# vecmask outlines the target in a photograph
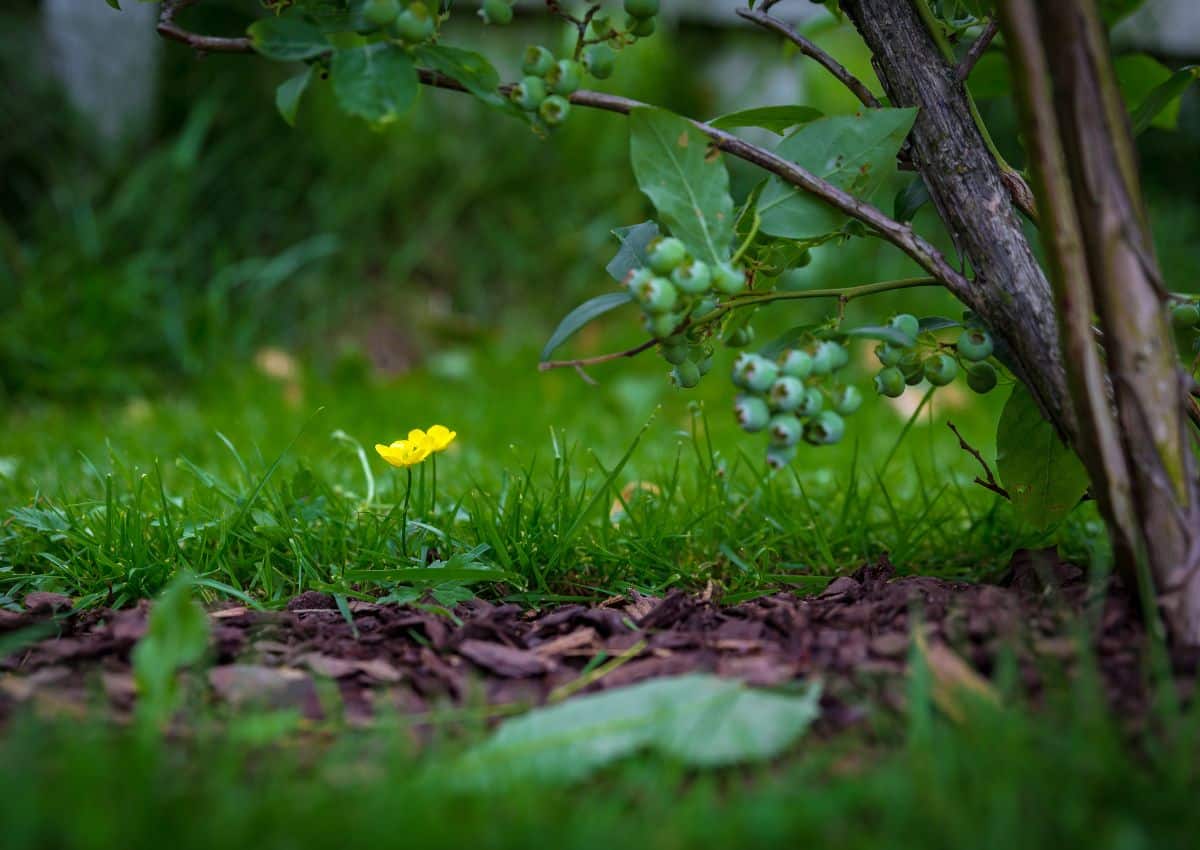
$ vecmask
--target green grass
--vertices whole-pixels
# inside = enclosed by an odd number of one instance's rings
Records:
[[[977,471],[941,420],[922,411],[905,430],[905,416],[875,397],[852,419],[847,441],[837,447],[805,449],[790,469],[772,475],[762,462],[763,438],[740,433],[728,414],[729,382],[716,373],[694,394],[667,388],[661,362],[649,357],[596,372],[602,384],[588,387],[571,372],[537,373],[530,349],[497,345],[440,353],[430,367],[386,384],[345,368],[335,375],[304,374],[287,386],[249,367],[210,380],[193,393],[88,408],[27,405],[5,411],[0,488],[0,591],[11,601],[34,589],[68,592],[85,604],[126,604],[156,593],[182,568],[202,577],[208,592],[277,605],[306,588],[375,595],[403,586],[441,586],[448,593],[465,580],[484,594],[534,602],[566,597],[596,598],[633,587],[657,594],[672,586],[702,587],[711,579],[733,600],[783,587],[815,590],[825,578],[887,552],[903,570],[981,577],[1002,565],[1014,546],[1040,542],[1015,530],[1007,506],[970,482]],[[436,504],[430,462],[417,467],[407,525],[403,522],[405,476],[377,458],[371,446],[438,421],[460,432],[454,448],[438,458]],[[952,413],[962,429],[988,453],[997,398]]]

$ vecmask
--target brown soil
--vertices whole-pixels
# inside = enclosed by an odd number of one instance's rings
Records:
[[[914,615],[919,618],[928,646],[957,664],[954,653],[986,678],[993,673],[1001,647],[1015,648],[1025,686],[1036,697],[1048,672],[1072,668],[1081,655],[1094,655],[1114,707],[1137,716],[1145,701],[1142,655],[1144,634],[1129,597],[1117,588],[1102,598],[1088,587],[1080,570],[1045,552],[1019,551],[1002,585],[980,585],[919,576],[898,577],[886,561],[833,581],[819,596],[803,598],[781,593],[733,606],[676,591],[660,599],[633,594],[591,607],[571,605],[535,611],[478,600],[459,605],[450,616],[432,606],[405,607],[351,602],[352,626],[327,595],[309,592],[292,599],[286,611],[265,612],[229,605],[211,610],[213,664],[200,684],[214,702],[297,707],[309,718],[367,723],[385,703],[412,714],[448,703],[540,703],[604,658],[625,660],[579,692],[613,688],[655,677],[702,670],[768,687],[818,677],[826,683],[821,727],[830,732],[864,720],[874,708],[901,708]],[[23,612],[0,611],[0,635],[38,623],[54,623],[54,634],[0,659],[0,720],[24,702],[49,711],[80,713],[98,702],[123,717],[135,700],[129,653],[145,629],[149,603],[129,609],[69,613],[70,600],[53,594],[30,594]],[[1182,679],[1194,676],[1196,657],[1173,658]],[[1080,647],[1079,634],[1090,634],[1089,647]],[[1090,632],[1081,631],[1080,622],[1094,622]]]

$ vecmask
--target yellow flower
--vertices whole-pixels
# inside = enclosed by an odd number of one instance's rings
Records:
[[[432,425],[425,435],[426,443],[432,452],[440,452],[446,449],[456,438],[457,432],[449,430],[446,426],[440,425]]]
[[[395,441],[391,445],[375,444],[376,451],[386,462],[397,467],[408,467],[418,464],[427,458],[431,450],[423,432],[410,432],[410,439]],[[414,433],[421,434],[420,439],[412,439]]]

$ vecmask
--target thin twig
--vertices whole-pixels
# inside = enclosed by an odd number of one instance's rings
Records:
[[[974,67],[999,31],[998,20],[992,19],[971,46],[957,67],[955,73],[955,78],[960,83],[966,81]]]
[[[758,10],[739,8],[736,13],[744,19],[764,28],[775,32],[792,42],[803,54],[815,60],[848,89],[868,108],[880,108],[880,102],[864,83],[848,71],[844,66],[822,49],[785,22],[768,14],[763,10]]]
[[[623,350],[590,357],[567,360],[552,360],[540,362],[538,366],[540,371],[547,371],[558,368],[572,368],[580,370],[584,367],[612,361],[617,359],[633,357],[651,348],[659,342],[659,340],[651,338],[636,346]]]
[[[183,9],[195,4],[199,0],[163,0],[156,31],[163,37],[183,43],[202,53],[241,53],[252,52],[252,44],[250,39],[245,37],[218,37],[197,34],[181,27],[175,23],[175,18]]]
[[[987,479],[975,476],[974,483],[1010,501],[1011,497],[1007,490],[998,483],[991,469],[978,450],[969,444],[952,422],[947,421],[947,426],[958,439],[961,449],[973,456],[982,468]]]

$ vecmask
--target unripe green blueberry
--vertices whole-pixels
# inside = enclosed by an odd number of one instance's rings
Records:
[[[600,11],[593,16],[590,23],[590,28],[594,36],[602,37],[607,36],[612,28],[612,18],[608,12]]]
[[[986,359],[992,354],[994,347],[993,341],[989,333],[985,330],[977,328],[967,328],[960,336],[956,344],[958,352],[966,359],[972,361],[981,361]]]
[[[541,77],[529,75],[525,77],[510,89],[509,96],[510,100],[525,111],[536,111],[545,100],[547,96],[546,85]]]
[[[946,354],[935,354],[924,361],[923,368],[924,376],[933,386],[944,386],[952,382],[958,373],[958,366],[954,358]]]
[[[659,0],[624,0],[624,9],[626,13],[635,18],[642,19],[652,17],[658,14],[659,8]]]
[[[372,0],[363,11],[363,16],[367,22],[377,27],[385,27],[393,22],[400,13],[400,8],[398,0]]]
[[[687,250],[684,244],[679,239],[672,237],[660,237],[651,242],[647,250],[647,260],[649,267],[658,275],[668,275],[684,262],[687,258]]]
[[[790,447],[798,444],[803,432],[803,425],[797,417],[790,413],[781,413],[772,417],[768,425],[768,431],[772,446]]]
[[[774,362],[757,355],[752,355],[753,359],[748,362],[744,369],[745,388],[755,392],[766,393],[778,378],[778,367]]]
[[[671,282],[663,277],[653,276],[639,284],[634,291],[635,298],[639,301],[646,312],[653,314],[661,314],[670,312],[676,305],[678,298],[677,291]]]
[[[1188,329],[1197,326],[1200,322],[1200,307],[1193,303],[1183,303],[1174,307],[1172,311],[1172,322],[1177,328],[1184,329]]]
[[[920,331],[919,320],[914,316],[910,314],[900,314],[890,319],[889,326],[899,331],[915,341]]]
[[[674,342],[674,337],[661,343],[660,350],[662,355],[665,360],[671,364],[676,365],[688,359],[689,351],[689,344],[685,341],[678,343]]]
[[[411,43],[416,43],[424,41],[431,37],[436,29],[436,21],[424,3],[417,2],[411,5],[397,16],[393,25],[396,35],[404,41]]]
[[[702,376],[707,375],[711,370],[714,364],[714,358],[710,349],[709,353],[701,359],[695,361],[701,375]]]
[[[547,74],[554,65],[555,61],[554,54],[544,46],[532,45],[526,48],[523,59],[522,71],[526,75],[542,77]]]
[[[996,387],[998,378],[996,371],[989,363],[981,362],[969,365],[966,370],[967,375],[966,379],[969,387],[976,393],[986,394]]]
[[[726,337],[724,341],[727,346],[733,348],[738,348],[750,345],[754,339],[754,331],[752,327],[748,325],[744,325],[734,330]]]
[[[644,326],[648,333],[656,339],[664,339],[673,336],[684,318],[676,313],[668,312],[666,313],[654,314],[648,313],[644,318]]]
[[[800,252],[792,266],[793,269],[798,269],[806,267],[811,263],[812,257],[810,249],[805,249]]]
[[[593,44],[584,49],[582,56],[582,64],[586,71],[596,79],[606,79],[612,75],[615,59],[615,52],[605,44]]]
[[[513,20],[513,10],[510,4],[511,0],[484,0],[478,13],[486,25],[507,25]]]
[[[691,317],[695,320],[700,320],[712,313],[718,306],[718,301],[712,297],[706,297],[698,300],[691,312]]]
[[[919,384],[924,378],[923,360],[920,355],[914,352],[909,352],[904,355],[899,362],[898,366],[904,377],[906,384],[911,385]]]
[[[712,285],[715,290],[721,293],[730,295],[737,294],[745,289],[745,273],[729,263],[720,263],[712,269]]]
[[[545,97],[538,107],[538,114],[549,126],[554,127],[562,124],[568,116],[570,111],[570,104],[565,97],[556,94]]]
[[[737,355],[733,362],[731,372],[731,380],[734,385],[741,389],[748,389],[747,371],[749,370],[750,364],[757,355],[746,352],[742,352]]]
[[[737,422],[743,430],[753,433],[761,430],[766,427],[771,418],[770,410],[767,404],[762,398],[751,395],[739,395],[735,401],[734,411]]]
[[[824,406],[824,396],[818,388],[814,387],[809,387],[806,391],[805,397],[803,401],[794,411],[797,415],[804,417],[812,416],[818,413]]]
[[[797,450],[796,446],[790,446],[786,447],[771,445],[766,449],[766,460],[767,464],[771,469],[776,470],[782,469],[791,463],[795,458],[797,454]]]
[[[708,265],[702,261],[693,259],[676,267],[671,274],[671,279],[680,290],[689,294],[700,294],[708,291],[711,280],[711,275]]]
[[[656,22],[654,17],[648,17],[640,19],[631,16],[626,19],[625,27],[628,32],[637,37],[647,37],[653,34],[656,28]]]
[[[785,375],[779,378],[773,383],[768,391],[768,400],[771,407],[777,411],[790,412],[795,410],[804,403],[807,395],[807,389],[800,379]]]
[[[896,398],[903,394],[906,384],[904,375],[899,368],[892,366],[883,368],[875,377],[874,382],[875,391],[880,395],[892,398]]]
[[[698,363],[710,358],[714,355],[714,350],[712,346],[708,344],[703,344],[699,345],[690,345],[688,357],[691,360]]]
[[[889,367],[898,365],[904,354],[904,350],[885,342],[876,346],[875,351],[875,355],[882,366]]]
[[[837,342],[830,340],[820,342],[813,355],[812,361],[814,374],[821,375],[829,374],[847,365],[849,358],[848,352]]]
[[[639,287],[654,276],[653,272],[649,268],[642,267],[630,270],[625,277],[624,284],[635,296]]]
[[[809,377],[813,370],[813,364],[812,357],[805,351],[798,349],[790,349],[783,354],[780,359],[780,367],[783,374],[803,380]]]
[[[804,439],[808,442],[815,445],[826,445],[836,443],[842,439],[845,429],[844,421],[835,411],[823,411],[807,422],[804,431]]]
[[[864,400],[860,391],[855,385],[846,385],[834,389],[831,393],[831,401],[833,410],[844,416],[854,414],[861,406]]]
[[[672,371],[672,377],[675,384],[683,388],[692,388],[699,384],[701,375],[697,364],[689,360],[685,358],[681,363],[677,363]]]
[[[554,64],[547,73],[545,78],[551,89],[555,94],[568,96],[578,90],[582,84],[583,70],[579,63],[571,59],[561,59]]]

